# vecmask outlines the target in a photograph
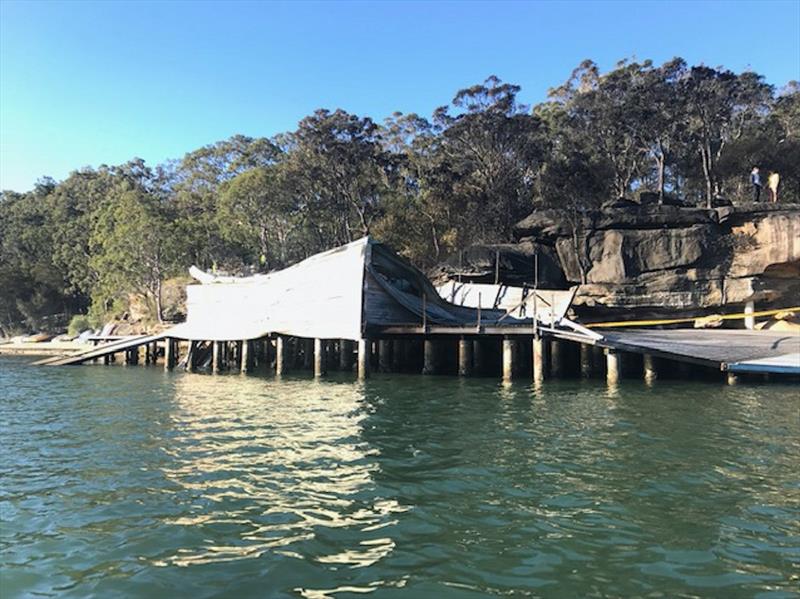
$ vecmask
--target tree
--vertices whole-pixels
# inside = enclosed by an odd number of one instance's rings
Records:
[[[173,226],[168,221],[157,197],[140,188],[120,189],[117,195],[100,211],[91,234],[90,245],[92,252],[90,264],[97,274],[98,280],[92,295],[95,308],[105,312],[118,300],[132,293],[142,296],[145,300],[154,304],[155,314],[159,322],[163,322],[162,297],[161,291],[164,279],[176,270],[178,258]]]
[[[643,120],[643,104],[640,100],[638,92],[644,85],[645,72],[652,66],[648,60],[644,64],[620,62],[614,70],[603,75],[591,60],[582,62],[562,86],[550,91],[551,99],[563,105],[568,118],[561,123],[568,128],[576,142],[583,147],[584,153],[596,153],[607,165],[612,175],[612,195],[617,198],[624,198],[630,190],[632,182],[641,174],[641,168],[646,152],[642,142],[640,126]]]
[[[699,153],[705,185],[705,196],[707,207],[711,208],[713,198],[721,193],[720,180],[717,166],[728,142],[739,139],[751,122],[765,113],[773,89],[764,83],[762,78],[754,73],[748,72],[737,75],[730,71],[698,66],[692,68],[681,80],[681,93],[685,100],[688,136]]]
[[[260,166],[240,174],[223,186],[219,202],[218,215],[219,225],[223,238],[241,246],[243,257],[252,263],[256,259],[263,270],[285,266],[295,255],[292,250],[296,242],[297,209],[287,191],[278,166]]]
[[[333,111],[319,110],[301,121],[297,130],[281,139],[285,157],[283,161],[285,176],[310,238],[309,249],[316,251],[351,241],[358,237],[369,234],[375,220],[380,213],[382,200],[388,192],[394,172],[392,157],[382,146],[379,129],[371,119],[358,117],[341,110]]]
[[[529,107],[517,102],[518,86],[505,83],[493,76],[482,83],[459,91],[453,99],[451,107],[441,107],[434,112],[434,124],[441,137],[433,155],[433,161],[449,174],[445,177],[440,173],[432,182],[441,186],[433,192],[451,205],[451,213],[458,215],[458,230],[462,240],[457,244],[462,246],[469,242],[489,242],[493,240],[509,240],[515,223],[532,209],[535,184],[542,166],[544,142],[544,130],[539,119],[529,112]]]

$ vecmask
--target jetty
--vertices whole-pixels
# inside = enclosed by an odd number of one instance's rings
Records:
[[[663,330],[592,329],[567,317],[576,290],[554,290],[452,281],[436,289],[423,273],[383,244],[368,236],[346,245],[311,257],[286,269],[248,277],[221,277],[192,268],[191,273],[199,283],[187,286],[187,320],[161,333],[113,340],[76,354],[54,357],[36,362],[42,365],[72,365],[99,362],[109,364],[122,355],[126,364],[154,364],[163,359],[164,367],[216,373],[232,370],[245,373],[258,368],[272,368],[277,375],[304,368],[321,377],[331,370],[354,371],[363,379],[373,371],[501,375],[505,380],[525,376],[537,381],[562,376],[605,377],[610,384],[628,376],[640,376],[651,382],[670,373],[692,379],[694,367],[706,374],[715,372],[733,384],[744,375],[800,376],[800,333],[750,330],[667,329]]]

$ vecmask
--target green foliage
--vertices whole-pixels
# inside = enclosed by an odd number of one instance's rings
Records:
[[[748,174],[753,165],[781,173],[780,200],[797,202],[800,192],[800,88],[794,81],[777,93],[755,73],[688,65],[679,57],[662,65],[624,60],[605,74],[591,60],[580,63],[564,84],[552,90],[547,101],[531,108],[519,102],[520,87],[493,78],[459,91],[429,118],[396,112],[382,124],[341,110],[319,110],[302,120],[295,130],[270,139],[234,136],[152,169],[138,158],[121,165],[77,170],[60,183],[44,178],[28,193],[3,192],[0,196],[0,334],[58,326],[72,315],[89,313],[92,324],[125,314],[131,300],[151,306],[153,320],[163,317],[163,282],[169,277],[184,274],[190,265],[230,272],[270,271],[366,234],[377,235],[424,268],[471,244],[511,241],[514,224],[537,207],[557,208],[572,227],[577,250],[584,242],[580,214],[611,199],[646,190],[678,197],[688,204],[708,204],[717,195],[744,202],[750,197]],[[166,298],[168,313],[177,314],[174,298]]]
[[[95,328],[95,325],[92,320],[88,315],[74,315],[70,321],[67,330],[68,336],[75,337],[84,331]]]

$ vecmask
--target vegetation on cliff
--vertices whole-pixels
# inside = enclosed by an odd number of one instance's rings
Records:
[[[777,91],[755,73],[688,65],[678,58],[662,65],[624,61],[607,74],[586,60],[542,103],[530,108],[519,101],[520,87],[492,78],[459,92],[429,118],[396,112],[382,124],[341,110],[320,110],[300,121],[296,130],[268,139],[237,136],[194,151],[179,160],[152,167],[137,158],[123,165],[78,169],[60,183],[44,177],[29,193],[3,192],[0,198],[0,332],[46,326],[50,317],[90,311],[98,319],[123,312],[132,293],[147,299],[160,317],[161,282],[195,264],[203,268],[233,271],[274,269],[371,232],[424,268],[471,244],[509,241],[514,224],[538,207],[558,208],[567,220],[612,199],[647,190],[666,201],[710,206],[717,196],[740,202],[751,195],[748,173],[753,165],[781,173],[780,201],[798,202],[800,191],[800,88],[795,81]]]

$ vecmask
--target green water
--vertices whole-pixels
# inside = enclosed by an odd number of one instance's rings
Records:
[[[316,382],[301,374],[279,382],[267,376],[169,374],[153,367],[101,367],[31,368],[26,359],[0,358],[0,595],[4,597],[366,597],[795,597],[800,585],[800,395],[797,387],[773,385],[728,387],[715,383],[660,383],[651,389],[633,380],[610,392],[601,382],[555,381],[537,390],[524,382],[505,387],[496,380],[384,375],[360,385],[347,375]]]

